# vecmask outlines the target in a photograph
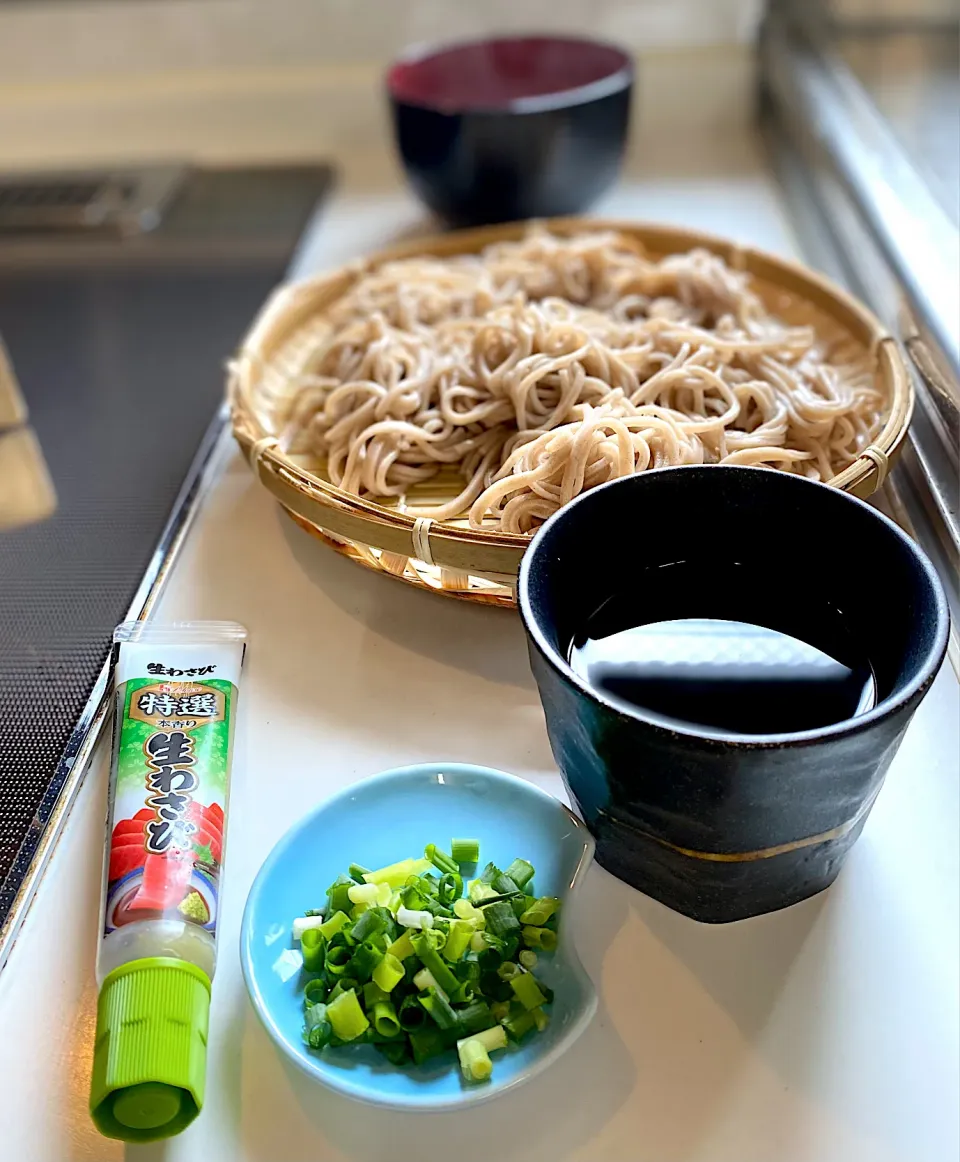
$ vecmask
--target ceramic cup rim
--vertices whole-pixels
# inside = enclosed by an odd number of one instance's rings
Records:
[[[590,103],[631,87],[635,71],[633,61],[622,48],[601,38],[545,32],[530,31],[513,34],[467,37],[413,45],[391,61],[386,73],[385,83],[388,97],[399,106],[422,109],[446,116],[508,115],[556,111]],[[553,90],[547,93],[516,98],[500,103],[445,103],[441,101],[417,100],[403,94],[397,85],[397,76],[402,69],[458,50],[496,43],[516,43],[531,40],[544,40],[607,50],[619,56],[619,64],[605,75],[586,84]]]
[[[946,596],[933,564],[919,546],[891,520],[864,501],[830,485],[775,469],[741,465],[682,465],[650,470],[614,480],[584,492],[553,514],[537,532],[522,558],[517,589],[517,603],[525,632],[545,661],[558,675],[591,702],[603,707],[608,713],[643,726],[663,736],[686,738],[692,743],[726,749],[761,749],[812,745],[865,732],[895,714],[919,697],[937,674],[946,652],[950,622]],[[552,529],[571,520],[579,507],[595,505],[610,490],[657,486],[655,482],[670,473],[683,472],[717,484],[715,472],[762,474],[788,483],[780,486],[806,488],[813,504],[816,491],[836,498],[826,503],[846,504],[859,509],[864,517],[876,521],[891,539],[897,540],[914,559],[929,583],[936,628],[931,644],[911,680],[894,690],[867,713],[829,725],[802,731],[761,734],[721,733],[691,724],[673,723],[669,726],[637,709],[614,701],[586,683],[571,667],[564,655],[549,642],[530,601],[532,576],[546,568],[541,556]]]

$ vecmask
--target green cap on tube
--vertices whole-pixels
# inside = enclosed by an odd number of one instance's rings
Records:
[[[99,995],[90,1105],[92,1120],[103,1135],[129,1142],[145,1142],[178,1134],[197,1116],[203,1103],[210,992],[210,980],[198,967],[176,958],[145,958],[120,966],[106,977]]]

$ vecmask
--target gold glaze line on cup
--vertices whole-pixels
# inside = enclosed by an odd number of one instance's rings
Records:
[[[851,832],[870,810],[879,792],[879,786],[874,793],[850,820],[834,828],[819,834],[753,851],[728,853],[704,852],[679,846],[664,839],[640,830],[627,823],[626,825],[638,835],[686,857],[704,861],[721,862],[746,862],[770,858],[844,837]],[[623,819],[617,818],[615,822],[624,823]]]

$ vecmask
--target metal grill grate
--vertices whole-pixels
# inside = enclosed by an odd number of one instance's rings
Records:
[[[24,182],[0,184],[0,211],[42,208],[84,208],[93,202],[102,188],[102,183],[89,182],[83,183],[51,182],[47,183]]]
[[[89,172],[68,176],[63,175],[8,177],[0,182],[0,231],[86,230],[110,228],[125,232],[152,229],[159,223],[162,210],[183,181],[184,171],[181,167],[153,166],[134,171],[113,171]]]

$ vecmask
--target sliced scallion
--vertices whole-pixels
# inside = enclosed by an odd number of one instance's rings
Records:
[[[401,1032],[400,1025],[394,1005],[388,1001],[380,1001],[373,1005],[372,1011],[374,1028],[379,1035],[392,1038]]]
[[[479,841],[475,839],[455,838],[451,840],[451,857],[458,864],[474,864],[478,862],[480,846]]]
[[[532,974],[522,973],[509,978],[509,984],[515,995],[525,1009],[530,1010],[537,1008],[546,1002],[546,997],[538,986],[538,982]]]
[[[541,955],[555,948],[560,901],[554,897],[534,897],[534,867],[524,859],[515,859],[502,870],[490,861],[465,890],[461,869],[479,860],[478,840],[453,839],[450,854],[430,843],[423,859],[406,859],[371,872],[355,863],[327,889],[326,920],[317,909],[292,922],[305,968],[315,976],[305,982],[303,1039],[311,1049],[369,1042],[393,1065],[424,1062],[457,1045],[464,1076],[474,1082],[490,1076],[490,1052],[545,1025],[553,992],[531,974]]]
[[[468,1038],[458,1043],[458,1053],[462,1073],[465,1079],[472,1082],[481,1082],[489,1079],[492,1072],[492,1064],[486,1048],[475,1038]]]
[[[326,1014],[335,1035],[343,1041],[353,1041],[368,1028],[370,1023],[363,1011],[355,993],[352,989],[344,992],[326,1006]]]
[[[386,952],[372,971],[372,979],[385,993],[390,993],[404,977],[404,968],[400,960],[393,954]]]
[[[425,858],[431,862],[437,869],[444,873],[458,873],[459,869],[457,862],[449,855],[436,847],[434,844],[428,844],[424,851]]]
[[[304,968],[311,972],[320,972],[324,966],[326,942],[322,932],[322,928],[311,928],[304,931],[301,938],[301,950]]]
[[[560,908],[560,900],[554,897],[540,897],[528,908],[521,915],[520,920],[523,925],[542,927],[554,914]]]

